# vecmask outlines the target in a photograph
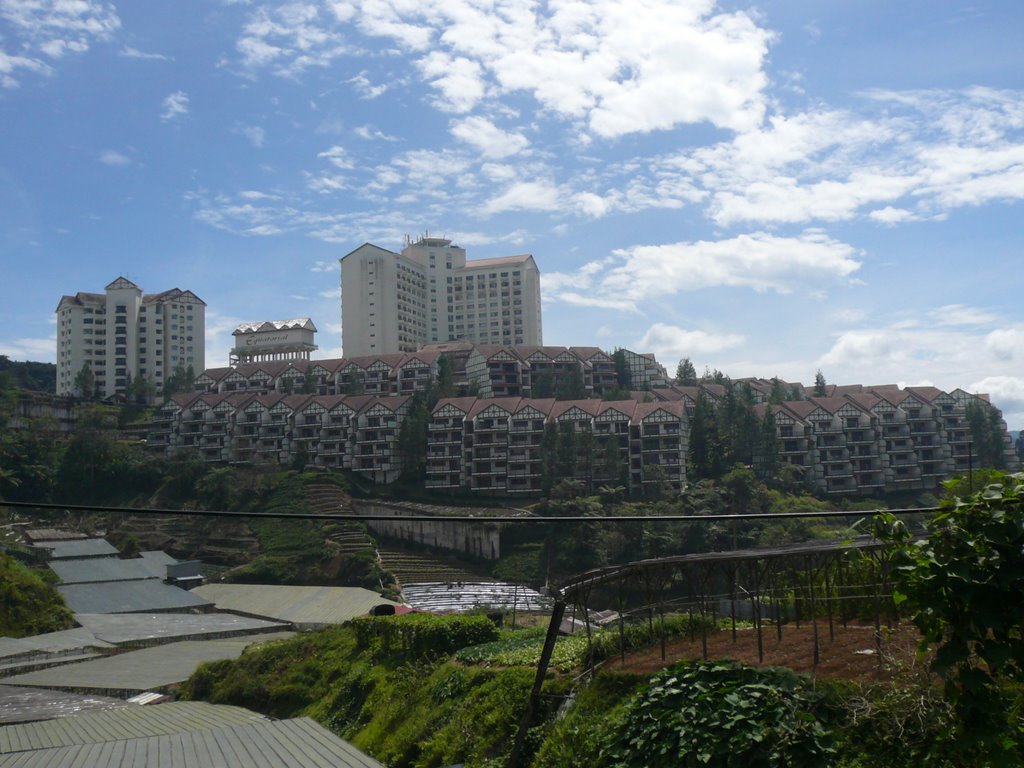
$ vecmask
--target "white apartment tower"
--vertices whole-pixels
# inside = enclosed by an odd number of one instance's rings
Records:
[[[466,251],[446,239],[425,236],[413,241],[408,239],[400,254],[366,243],[340,259],[343,350],[346,357],[416,351],[423,344],[459,340],[496,345],[542,345],[540,272],[531,254],[467,261]]]
[[[121,276],[105,287],[105,294],[80,292],[62,297],[57,308],[57,394],[86,396],[92,393],[77,392],[76,378],[87,364],[94,377],[97,394],[102,397],[128,393],[133,380],[143,378],[159,395],[165,381],[180,367],[198,372],[205,370],[205,303],[190,291],[176,288],[156,294],[144,294],[137,285]]]

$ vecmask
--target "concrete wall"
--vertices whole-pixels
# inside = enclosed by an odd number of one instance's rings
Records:
[[[368,521],[367,525],[375,533],[495,561],[500,557],[500,524],[448,522]],[[357,514],[402,516],[431,514],[418,507],[372,501],[353,501],[354,510]]]

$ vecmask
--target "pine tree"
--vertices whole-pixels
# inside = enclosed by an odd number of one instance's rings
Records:
[[[816,397],[826,397],[828,393],[826,380],[820,368],[816,373],[815,378],[814,393]]]
[[[688,357],[679,361],[677,367],[674,381],[676,385],[683,386],[695,386],[697,383],[697,374],[694,366]]]
[[[96,395],[96,381],[89,362],[85,362],[82,367],[76,375],[74,381],[76,389],[82,398],[93,399]]]

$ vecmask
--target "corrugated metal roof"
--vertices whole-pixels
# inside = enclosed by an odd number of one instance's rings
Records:
[[[238,658],[247,645],[289,637],[294,634],[285,632],[242,636],[237,638],[197,641],[183,641],[97,659],[4,678],[5,683],[13,685],[27,685],[83,692],[136,692],[157,689],[185,681],[203,662]]]
[[[52,550],[50,555],[52,559],[84,557],[106,557],[118,554],[118,550],[104,539],[95,538],[77,540],[45,542],[37,545],[39,548]]]
[[[165,584],[155,578],[135,581],[59,585],[58,590],[64,597],[70,609],[76,613],[122,613],[179,611],[210,606],[209,601],[188,591]]]
[[[141,559],[120,559],[116,557],[52,560],[50,566],[64,584],[123,581],[155,578],[151,567]]]
[[[355,587],[314,587],[270,585],[208,584],[195,588],[193,592],[215,603],[218,609],[290,622],[299,628],[309,628],[343,623],[356,617],[368,614],[372,607],[382,604],[399,605],[369,590]]]
[[[45,689],[0,685],[0,724],[7,724],[45,720],[79,714],[90,710],[109,709],[126,706],[123,700],[111,697],[75,694]]]
[[[0,638],[0,663],[6,658],[32,654],[56,654],[96,647],[110,647],[108,643],[98,640],[88,629],[80,628],[67,630],[23,638]]]
[[[213,635],[220,637],[288,630],[287,624],[229,614],[195,614],[159,613],[155,614],[76,614],[74,619],[104,641],[116,645],[149,641],[153,643],[170,641],[174,639],[204,639],[198,636]]]
[[[374,760],[307,718],[292,720],[258,722],[187,733],[164,735],[87,745],[63,747],[18,754],[0,755],[0,768],[77,768],[82,765],[91,768],[123,768],[140,765],[168,768],[193,768],[197,766],[217,766],[224,768],[384,768],[383,764]],[[158,710],[169,705],[163,704],[152,709]]]
[[[137,706],[85,713],[70,717],[39,722],[10,725],[0,728],[0,754],[21,752],[67,746],[103,743],[135,738],[202,731],[227,726],[241,725],[264,719],[260,715],[240,707],[216,705],[200,702],[174,702],[158,706],[147,707]]]
[[[163,551],[145,551],[140,553],[140,561],[144,567],[148,568],[153,575],[161,579],[166,578],[168,565],[176,564],[180,561]]]

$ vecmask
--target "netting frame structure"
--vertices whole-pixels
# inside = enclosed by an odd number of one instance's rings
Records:
[[[850,600],[868,604],[874,620],[876,656],[882,663],[882,624],[891,629],[898,619],[891,588],[889,548],[874,537],[861,536],[833,542],[811,542],[774,547],[692,554],[638,561],[584,572],[551,589],[552,613],[530,696],[506,767],[516,766],[525,736],[539,708],[542,687],[566,612],[572,610],[571,627],[577,627],[577,614],[581,615],[588,640],[587,667],[581,677],[595,673],[591,642],[592,629],[590,605],[595,598],[619,597],[615,620],[620,630],[620,656],[625,660],[625,620],[641,618],[659,625],[662,659],[666,658],[665,614],[685,612],[700,618],[703,659],[708,659],[708,619],[729,619],[734,642],[736,638],[737,608],[746,602],[756,635],[759,660],[764,661],[764,632],[772,629],[781,643],[788,621],[812,625],[814,669],[819,664],[823,627],[834,641],[836,621],[845,625],[851,617]],[[850,567],[855,558],[868,577],[865,585],[862,572],[855,581]],[[627,597],[643,596],[640,604],[627,610]],[[721,613],[717,607],[722,599],[728,600],[731,610]]]

